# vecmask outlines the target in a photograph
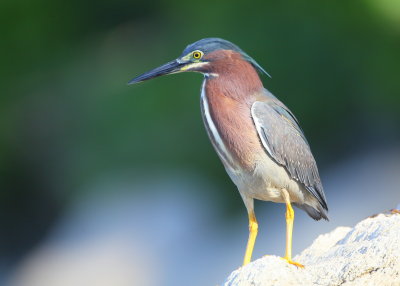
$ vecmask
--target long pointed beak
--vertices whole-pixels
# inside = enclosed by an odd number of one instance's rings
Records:
[[[186,64],[178,62],[178,60],[173,60],[163,65],[132,79],[132,80],[128,82],[129,85],[148,80],[157,77],[164,75],[180,72],[182,67]]]

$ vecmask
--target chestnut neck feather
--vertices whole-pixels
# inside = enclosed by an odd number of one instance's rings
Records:
[[[255,127],[251,117],[251,106],[263,89],[262,83],[255,68],[248,62],[244,60],[240,54],[232,51],[217,51],[208,55],[210,62],[205,73],[216,74],[207,78],[204,86],[211,117],[221,138],[230,154],[235,160],[236,164],[240,164],[242,168],[250,169],[254,168],[258,152],[264,152]]]
[[[218,75],[214,77],[211,77],[207,82],[208,87],[213,89],[213,91],[224,95],[237,101],[247,102],[250,100],[252,95],[260,91],[263,87],[262,83],[256,70],[248,61],[244,60],[240,53],[232,51],[222,50],[218,50],[207,55],[205,58],[210,61],[206,68],[208,73]]]

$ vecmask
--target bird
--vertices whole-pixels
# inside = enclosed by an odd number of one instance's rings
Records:
[[[284,259],[290,264],[303,268],[302,264],[292,260],[292,238],[294,218],[294,211],[292,205],[303,210],[314,220],[327,219],[328,207],[317,165],[307,140],[297,119],[287,106],[265,88],[260,77],[263,74],[270,76],[256,61],[236,45],[222,38],[204,38],[187,46],[179,57],[169,62],[132,79],[128,84],[134,84],[165,75],[183,72],[195,72],[203,74],[204,78],[201,88],[201,114],[209,138],[228,175],[236,186],[247,210],[249,223],[249,234],[242,266],[250,263],[258,231],[258,225],[254,208],[254,200],[269,201],[286,204],[286,247]]]

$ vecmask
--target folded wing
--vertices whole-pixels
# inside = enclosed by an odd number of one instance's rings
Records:
[[[254,102],[251,109],[251,114],[261,141],[267,153],[280,165],[286,168],[291,177],[305,187],[319,202],[323,208],[327,210],[327,205],[316,163],[304,134],[292,112],[281,102],[271,94],[266,91],[265,100]]]

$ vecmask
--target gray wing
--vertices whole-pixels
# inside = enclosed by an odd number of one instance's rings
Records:
[[[251,110],[252,117],[262,143],[267,152],[277,163],[286,168],[291,177],[303,185],[320,203],[323,208],[327,210],[326,200],[315,160],[312,154],[308,143],[296,119],[290,110],[274,96],[268,93],[261,101],[257,101],[253,103]]]

